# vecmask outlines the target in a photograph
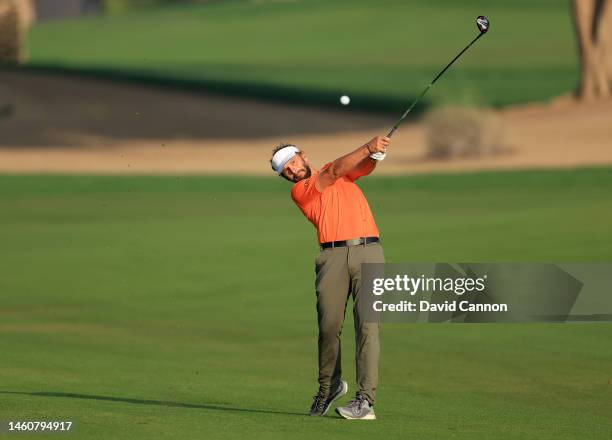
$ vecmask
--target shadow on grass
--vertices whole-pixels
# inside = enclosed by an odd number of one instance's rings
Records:
[[[352,95],[351,108],[343,108],[338,101],[338,92],[322,90],[318,91],[279,86],[206,80],[187,80],[150,76],[139,73],[97,69],[72,69],[48,66],[8,67],[0,65],[0,148],[36,147],[109,148],[129,141],[158,147],[165,146],[166,142],[180,141],[197,148],[216,148],[214,140],[246,141],[272,139],[270,146],[298,135],[316,135],[379,129],[392,123],[406,105],[408,98],[395,101],[396,111],[385,117],[356,110],[385,109],[389,99],[385,97]]]
[[[108,67],[69,66],[51,63],[30,63],[23,66],[2,66],[5,68],[19,71],[98,79],[192,92],[201,92],[244,98],[253,98],[271,102],[306,105],[322,108],[338,109],[339,92],[335,89],[327,90],[315,87],[272,84],[246,80],[224,80],[204,77],[188,78],[177,76],[170,72],[127,69]],[[351,108],[354,109],[385,114],[391,117],[404,110],[415,97],[404,94],[385,94],[359,93],[351,91],[352,101]],[[425,98],[411,113],[413,117],[422,114],[430,104]]]
[[[8,394],[23,395],[39,397],[53,397],[108,401],[144,405],[162,406],[171,407],[199,409],[218,411],[223,411],[247,413],[257,413],[272,414],[287,415],[305,417],[306,413],[300,413],[260,409],[231,407],[207,404],[200,404],[158,400],[140,399],[125,397],[119,397],[60,392],[28,392],[0,390],[0,394]]]

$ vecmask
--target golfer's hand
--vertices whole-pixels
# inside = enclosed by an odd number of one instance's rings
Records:
[[[370,154],[381,153],[386,153],[387,147],[389,146],[390,140],[388,137],[376,136],[366,144],[366,146]]]

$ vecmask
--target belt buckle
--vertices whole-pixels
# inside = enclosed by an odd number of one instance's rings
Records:
[[[347,246],[356,246],[360,245],[365,244],[365,241],[363,237],[360,237],[358,238],[346,240]]]

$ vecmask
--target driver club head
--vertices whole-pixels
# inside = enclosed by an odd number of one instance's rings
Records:
[[[489,21],[487,17],[483,16],[478,16],[476,20],[476,23],[478,28],[481,33],[485,33],[488,31],[489,25]]]

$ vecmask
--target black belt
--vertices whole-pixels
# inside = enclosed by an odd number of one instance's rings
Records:
[[[379,237],[361,237],[359,238],[339,241],[325,242],[320,244],[320,248],[321,250],[329,248],[343,247],[352,246],[362,245],[379,242]]]

